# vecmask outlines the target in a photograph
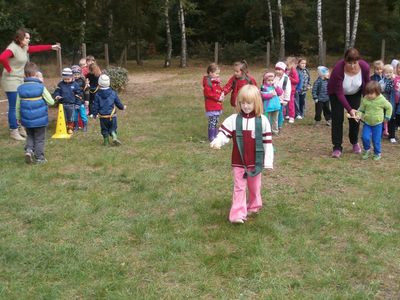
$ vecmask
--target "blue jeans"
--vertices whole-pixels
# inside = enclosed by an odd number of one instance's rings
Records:
[[[363,127],[362,134],[362,139],[364,150],[367,151],[369,150],[371,146],[370,147],[371,136],[372,134],[372,141],[374,148],[374,154],[377,155],[381,153],[381,138],[383,122],[374,126],[371,126],[365,123]]]
[[[6,92],[6,95],[8,99],[9,110],[8,111],[8,118],[9,128],[12,129],[17,129],[18,127],[18,125],[16,117],[16,108],[17,92]]]
[[[79,121],[78,114],[81,118],[83,123],[86,124],[87,124],[88,120],[86,113],[86,110],[84,105],[82,103],[79,108],[80,109],[75,109],[74,116],[74,121],[77,122]]]

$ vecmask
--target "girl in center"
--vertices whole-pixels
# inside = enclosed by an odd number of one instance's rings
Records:
[[[263,106],[259,89],[254,85],[246,85],[241,88],[238,94],[237,100],[236,113],[228,117],[221,125],[218,135],[210,144],[211,148],[219,149],[233,138],[232,162],[234,185],[232,204],[229,215],[229,221],[232,223],[244,223],[249,215],[258,213],[262,206],[261,191],[261,173],[263,168],[269,169],[273,169],[273,155],[272,136],[270,124],[268,120],[263,114]],[[247,204],[246,193],[247,187],[249,191],[249,200]]]

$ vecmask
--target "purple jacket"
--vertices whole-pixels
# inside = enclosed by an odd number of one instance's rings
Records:
[[[347,111],[350,112],[352,109],[350,105],[345,97],[343,89],[344,72],[344,68],[345,64],[344,59],[340,59],[336,64],[331,74],[328,85],[328,95],[336,95],[338,99]],[[359,64],[361,68],[362,76],[362,83],[361,88],[363,95],[366,84],[370,81],[370,67],[367,62],[363,60],[358,60]]]

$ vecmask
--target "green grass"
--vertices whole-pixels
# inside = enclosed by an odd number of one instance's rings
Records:
[[[399,158],[400,146],[383,142],[383,158],[380,162],[364,161],[351,153],[348,141],[344,141],[345,152],[341,160],[330,159],[330,128],[312,126],[313,105],[309,99],[307,118],[290,126],[286,125],[282,135],[274,140],[276,150],[275,169],[263,175],[263,212],[242,226],[231,225],[227,220],[232,190],[230,159],[231,144],[219,151],[211,150],[206,141],[207,120],[204,115],[200,80],[206,66],[200,65],[183,70],[174,68],[167,70],[151,65],[131,68],[131,82],[122,97],[129,111],[119,113],[119,137],[124,145],[118,148],[103,147],[98,122],[91,119],[88,134],[79,133],[69,140],[47,140],[46,149],[48,164],[40,166],[25,165],[23,158],[23,144],[8,140],[5,125],[0,133],[0,299],[69,299],[73,298],[150,299],[398,299],[400,295],[400,242],[399,238],[400,210]],[[223,80],[231,74],[230,66],[222,66]],[[262,68],[252,68],[257,79],[261,77]],[[227,101],[223,119],[232,112]],[[54,131],[54,121],[49,128],[49,137]]]

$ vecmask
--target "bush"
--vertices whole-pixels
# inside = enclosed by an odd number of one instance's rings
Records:
[[[110,78],[111,83],[111,87],[115,90],[119,92],[123,90],[126,86],[128,81],[129,81],[128,75],[128,71],[124,68],[120,67],[110,67],[105,70],[105,72]]]

